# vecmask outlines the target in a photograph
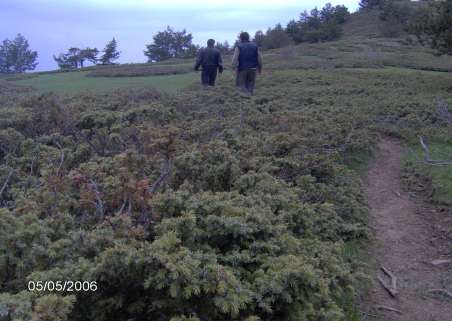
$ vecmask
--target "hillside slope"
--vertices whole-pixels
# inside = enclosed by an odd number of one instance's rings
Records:
[[[1,317],[19,320],[84,320],[191,321],[209,320],[284,321],[361,321],[362,315],[355,305],[369,271],[362,254],[362,245],[369,242],[369,219],[360,176],[376,147],[378,131],[396,136],[415,147],[420,134],[428,141],[452,147],[450,134],[451,124],[443,115],[452,112],[449,107],[440,114],[437,107],[438,96],[448,107],[452,104],[452,76],[449,71],[451,58],[433,56],[428,49],[409,45],[398,39],[354,37],[335,42],[291,47],[266,53],[264,73],[259,77],[255,96],[244,95],[235,88],[232,73],[226,73],[219,79],[217,87],[204,90],[194,84],[175,94],[167,94],[149,88],[80,93],[67,95],[29,93],[7,82],[0,82],[0,307]],[[84,281],[97,286],[71,291],[48,287],[59,280]],[[405,178],[413,183],[418,181],[423,164],[411,162]],[[47,286],[47,291],[36,290],[38,280]],[[444,289],[452,289],[451,280],[444,277]]]

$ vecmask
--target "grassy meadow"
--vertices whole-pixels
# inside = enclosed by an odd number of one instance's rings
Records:
[[[196,73],[130,77],[130,71],[111,72],[108,77],[86,77],[92,71],[52,73],[15,81],[0,80],[0,186],[7,182],[0,201],[0,254],[0,266],[1,306],[16,320],[25,320],[33,315],[51,313],[45,307],[52,306],[64,320],[164,320],[181,321],[220,320],[370,321],[355,305],[368,281],[369,260],[361,249],[370,241],[367,209],[359,179],[373,153],[380,132],[401,137],[411,148],[405,159],[405,179],[412,189],[428,179],[432,201],[447,204],[452,197],[450,167],[434,167],[424,164],[418,136],[426,138],[433,158],[448,158],[452,153],[451,124],[439,113],[437,101],[441,97],[452,114],[452,57],[435,57],[431,51],[400,38],[369,37],[355,33],[353,20],[340,41],[289,47],[264,53],[265,70],[258,80],[255,96],[242,95],[234,86],[233,75],[229,71],[219,78],[217,87],[201,90]],[[97,280],[99,290],[88,294],[79,292],[66,295],[25,291],[29,280]]]
[[[196,73],[187,73],[175,75],[144,76],[118,77],[88,77],[90,71],[82,71],[78,72],[64,72],[60,73],[44,74],[27,79],[15,81],[14,83],[18,85],[29,86],[35,88],[38,92],[75,93],[88,90],[93,92],[108,91],[115,89],[123,89],[132,88],[149,87],[168,92],[175,92],[185,87],[197,79]]]

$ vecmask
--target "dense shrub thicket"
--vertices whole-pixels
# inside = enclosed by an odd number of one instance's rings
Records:
[[[0,106],[3,106],[7,104],[12,104],[16,103],[25,95],[32,92],[32,88],[21,86],[16,85],[13,81],[9,81],[9,76],[8,78],[0,79]]]
[[[355,174],[344,165],[344,156],[368,148],[370,136],[365,133],[366,118],[354,115],[354,109],[339,98],[336,105],[297,84],[304,81],[323,88],[324,82],[314,74],[305,77],[297,73],[271,75],[261,83],[262,93],[252,98],[239,96],[232,87],[222,86],[212,91],[185,92],[173,97],[150,90],[119,91],[107,94],[83,94],[73,98],[46,94],[3,103],[0,109],[0,185],[5,186],[0,195],[0,317],[19,320],[254,320],[345,320],[344,298],[353,297],[354,263],[342,256],[344,243],[365,237],[365,209]],[[97,292],[57,293],[30,292],[25,289],[29,280],[89,280],[98,282]],[[283,80],[289,86],[274,87]]]

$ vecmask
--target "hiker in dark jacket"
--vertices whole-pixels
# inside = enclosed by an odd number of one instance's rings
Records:
[[[207,48],[203,48],[199,51],[195,66],[195,70],[198,71],[200,66],[202,66],[201,81],[203,86],[215,86],[215,82],[217,74],[217,69],[220,75],[223,71],[222,59],[220,51],[218,49],[214,48],[215,40],[209,39],[207,42]]]
[[[236,85],[248,93],[253,94],[255,85],[256,76],[256,72],[261,73],[263,64],[262,60],[262,56],[256,44],[250,41],[250,35],[246,32],[242,32],[239,37],[240,41],[236,47],[234,52],[232,64],[233,67],[236,71]]]

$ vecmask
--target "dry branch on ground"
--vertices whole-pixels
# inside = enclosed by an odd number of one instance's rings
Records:
[[[428,165],[435,166],[443,166],[452,165],[452,161],[448,160],[433,160],[431,157],[429,148],[422,136],[419,136],[420,143],[422,148],[424,152],[424,163]]]
[[[388,292],[392,297],[396,297],[398,293],[397,286],[397,277],[389,270],[382,266],[381,265],[381,270],[389,277],[391,281],[390,285],[388,285],[386,281],[380,276],[377,277],[377,278],[381,284]]]

